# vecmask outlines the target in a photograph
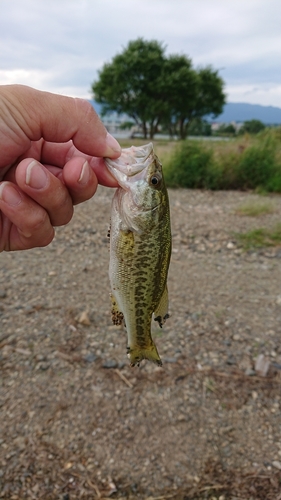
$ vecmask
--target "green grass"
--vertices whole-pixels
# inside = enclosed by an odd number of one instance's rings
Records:
[[[243,249],[247,250],[268,247],[277,246],[281,245],[281,224],[278,224],[276,227],[270,230],[263,228],[256,229],[249,231],[245,233],[235,233],[234,235],[236,239]]]
[[[193,140],[179,141],[174,149],[170,149],[168,157],[160,157],[163,165],[166,182],[169,187],[202,188],[216,190],[234,189],[247,190],[256,190],[260,192],[281,192],[281,142],[278,135],[279,129],[272,129],[253,137],[247,136],[237,139],[222,141]]]
[[[281,194],[281,127],[271,129],[266,129],[255,136],[245,135],[235,139],[217,141],[188,139],[184,141],[160,140],[153,140],[154,148],[163,166],[167,187],[199,188],[215,190],[227,190],[231,189],[248,190],[254,190],[259,193],[277,192]],[[145,140],[137,138],[121,140],[120,143],[123,148],[142,145],[148,143],[150,139]]]
[[[274,213],[274,208],[272,204],[270,203],[249,202],[241,205],[236,209],[235,213],[242,216],[256,217],[260,216]]]

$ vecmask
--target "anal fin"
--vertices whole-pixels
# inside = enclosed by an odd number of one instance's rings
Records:
[[[168,292],[167,285],[166,285],[163,293],[159,302],[159,303],[154,312],[154,320],[158,322],[160,327],[162,328],[162,327],[165,322],[169,317],[168,310]]]

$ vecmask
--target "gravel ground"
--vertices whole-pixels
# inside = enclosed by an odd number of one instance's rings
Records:
[[[245,252],[237,245],[234,233],[260,227],[273,227],[281,218],[281,197],[265,197],[249,193],[170,190],[173,242],[173,251],[169,275],[170,317],[162,331],[155,327],[153,334],[163,361],[163,369],[144,361],[139,368],[130,368],[126,355],[126,332],[111,324],[108,271],[109,256],[107,234],[112,190],[100,188],[92,200],[76,208],[73,220],[67,227],[59,228],[54,242],[47,248],[15,253],[1,254],[0,285],[0,498],[13,500],[34,499],[59,500],[120,498],[127,499],[240,499],[281,499],[281,349],[280,344],[281,320],[281,247]],[[247,202],[266,202],[270,198],[274,213],[255,217],[237,215],[236,208]]]

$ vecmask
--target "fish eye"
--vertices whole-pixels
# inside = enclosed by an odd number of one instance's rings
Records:
[[[154,186],[156,187],[160,182],[161,180],[161,176],[153,175],[152,175],[150,179],[150,183]]]

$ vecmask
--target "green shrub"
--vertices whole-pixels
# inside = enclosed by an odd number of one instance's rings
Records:
[[[242,138],[226,141],[196,141],[190,139],[180,142],[164,166],[166,182],[169,187],[204,188],[215,190],[220,189],[255,189],[261,192],[281,192],[281,162],[280,129],[267,129],[252,137],[246,135]]]
[[[267,139],[263,140],[245,149],[237,166],[237,175],[239,187],[245,189],[254,189],[260,187],[266,187],[270,181],[275,175],[277,170],[275,162],[275,142]]]
[[[200,188],[206,187],[206,183],[205,180],[209,166],[212,160],[212,151],[202,147],[202,143],[199,141],[184,140],[176,149],[165,169],[165,177],[167,185],[171,187]]]

